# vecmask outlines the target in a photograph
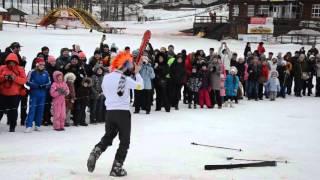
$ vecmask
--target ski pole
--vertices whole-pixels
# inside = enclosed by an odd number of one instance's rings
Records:
[[[290,163],[286,160],[282,161],[276,160],[261,160],[249,159],[245,159],[230,157],[225,158],[228,160],[233,160],[244,161],[259,162],[270,161],[274,161],[278,163],[286,163],[284,164]]]
[[[205,147],[209,147],[221,149],[232,150],[236,151],[240,151],[240,152],[244,150],[240,149],[230,148],[227,147],[217,146],[210,145],[200,144],[193,142],[192,141],[191,145],[201,146]]]

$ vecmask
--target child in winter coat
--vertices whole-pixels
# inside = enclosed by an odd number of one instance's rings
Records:
[[[75,110],[74,119],[74,125],[76,126],[80,125],[81,126],[88,126],[88,125],[85,120],[86,120],[86,108],[89,104],[90,100],[90,96],[92,92],[92,90],[91,88],[93,83],[91,78],[84,78],[81,83],[80,88],[79,86],[76,90],[76,99],[75,106],[76,104]]]
[[[225,82],[226,94],[226,104],[225,102],[226,108],[230,103],[230,107],[233,107],[233,102],[237,96],[237,94],[239,86],[239,77],[237,75],[237,68],[233,66],[232,65],[230,72],[229,76],[228,74]]]
[[[35,130],[39,132],[42,121],[44,110],[47,93],[47,89],[49,89],[51,84],[49,75],[47,71],[45,69],[45,62],[43,58],[38,58],[36,61],[36,69],[32,70],[28,75],[28,80],[27,84],[30,88],[29,112],[26,121],[26,128],[25,132],[28,133],[32,132],[33,121],[35,121]]]
[[[69,89],[68,86],[64,81],[62,72],[58,71],[55,71],[53,75],[54,82],[51,87],[50,92],[50,93],[53,98],[52,102],[53,106],[53,113],[52,111],[53,119],[53,126],[54,130],[59,131],[63,131],[64,129],[65,122],[66,118],[66,114],[65,95],[66,97],[69,93]]]
[[[276,71],[272,71],[271,74],[271,76],[266,85],[269,90],[269,92],[270,100],[273,101],[276,99],[278,91],[279,93],[280,91],[280,83],[278,77],[278,72]]]
[[[74,108],[74,105],[76,97],[75,88],[74,83],[76,79],[76,76],[72,73],[66,73],[64,77],[64,81],[65,81],[67,85],[69,90],[69,94],[65,97],[66,103],[66,121],[65,125],[66,127],[70,126],[71,122],[71,112]]]
[[[102,66],[95,69],[94,70],[94,74],[92,77],[93,84],[92,89],[92,94],[90,102],[90,123],[99,123],[104,122],[104,110],[106,109],[104,104],[105,98],[102,92],[102,87],[101,87],[104,75],[104,70],[102,67]]]
[[[201,69],[199,75],[200,75],[201,83],[200,89],[199,92],[199,104],[202,109],[205,103],[207,107],[210,108],[212,107],[211,103],[210,94],[209,96],[210,82],[210,78],[209,80],[210,75],[208,69],[207,70],[207,65],[206,63],[202,63]]]
[[[197,67],[193,67],[192,69],[192,73],[187,82],[188,92],[189,104],[188,108],[191,109],[192,101],[194,105],[194,109],[196,109],[197,105],[198,95],[201,84],[201,82],[199,76],[197,72]]]

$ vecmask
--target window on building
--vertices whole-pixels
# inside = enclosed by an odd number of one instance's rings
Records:
[[[270,14],[270,6],[268,5],[260,5],[258,10],[258,14],[260,15],[269,16]]]
[[[320,18],[320,4],[313,4],[312,9],[312,18]]]
[[[233,16],[239,16],[239,6],[238,5],[234,5],[233,8]]]
[[[254,9],[255,11],[255,5],[248,5],[248,12],[247,16],[249,17],[253,17],[255,14]]]

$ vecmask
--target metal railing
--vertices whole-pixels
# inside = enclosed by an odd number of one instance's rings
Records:
[[[195,16],[194,21],[195,24],[208,23],[224,23],[228,22],[228,17],[224,16]]]

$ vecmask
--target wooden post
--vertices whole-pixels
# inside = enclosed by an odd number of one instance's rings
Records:
[[[3,29],[3,18],[1,14],[0,16],[0,31],[4,30]]]

